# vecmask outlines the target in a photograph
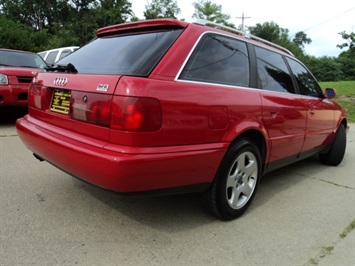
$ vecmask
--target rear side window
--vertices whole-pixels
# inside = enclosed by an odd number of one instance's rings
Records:
[[[287,60],[294,75],[301,94],[304,95],[316,97],[323,97],[323,93],[321,88],[318,83],[310,72],[301,64],[293,59],[287,58]]]
[[[72,52],[70,51],[72,50],[66,49],[62,51],[60,55],[60,58],[59,59],[63,58]]]
[[[181,33],[182,29],[153,31],[130,34],[102,37],[96,39],[75,52],[58,61],[58,64],[62,64],[66,65],[70,63],[73,64],[79,73],[90,74],[109,74],[124,75],[147,76]]]
[[[58,53],[58,51],[53,51],[49,53],[46,59],[46,62],[49,64],[54,64],[56,57]]]
[[[193,52],[179,78],[186,80],[214,83],[238,86],[249,86],[249,58],[246,43],[227,37],[214,34],[207,34],[203,36]]]
[[[257,63],[259,78],[261,82],[262,88],[268,90],[273,91],[284,92],[295,93],[294,87],[292,81],[289,71],[283,57],[279,54],[259,47],[255,47],[256,54],[257,58]]]

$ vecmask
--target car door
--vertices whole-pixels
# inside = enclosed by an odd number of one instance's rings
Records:
[[[329,100],[325,98],[321,88],[311,73],[300,63],[290,58],[286,58],[288,62],[296,80],[300,93],[302,96],[307,107],[307,120],[305,141],[302,150],[304,152],[312,149],[321,146],[329,135],[333,132],[335,125],[335,108],[333,103]]]
[[[258,73],[260,81],[260,86],[263,90],[261,93],[263,108],[263,120],[268,132],[271,144],[271,150],[269,156],[269,162],[273,162],[277,165],[287,164],[288,159],[296,158],[299,154],[303,146],[306,124],[306,106],[303,101],[301,96],[295,93],[294,85],[286,63],[282,55],[272,51],[259,47],[255,47],[257,62]]]

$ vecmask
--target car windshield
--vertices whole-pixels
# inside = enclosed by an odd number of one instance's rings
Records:
[[[46,64],[40,56],[36,54],[21,52],[14,51],[0,50],[0,66],[21,67],[37,68],[41,68],[43,69],[46,65]]]
[[[58,61],[56,64],[64,65],[73,64],[79,73],[90,74],[109,74],[147,76],[183,30],[175,29],[173,30],[158,31],[144,33],[140,33],[102,37],[96,39],[81,48],[75,52]]]

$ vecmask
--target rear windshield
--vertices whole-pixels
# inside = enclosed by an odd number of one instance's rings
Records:
[[[70,63],[74,65],[78,73],[89,74],[111,74],[126,75],[147,76],[181,33],[182,29],[176,29],[163,31],[143,33],[128,35],[121,35],[104,37],[98,38],[94,40],[80,49],[57,62],[57,64],[66,65]]]
[[[0,50],[0,66],[21,67],[37,68],[41,68],[43,69],[46,65],[46,64],[40,56],[36,54],[30,53],[20,52],[14,51]]]

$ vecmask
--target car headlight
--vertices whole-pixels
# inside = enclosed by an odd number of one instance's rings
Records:
[[[1,74],[0,75],[0,85],[7,85],[8,83],[8,79],[7,75]]]

